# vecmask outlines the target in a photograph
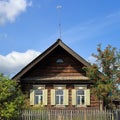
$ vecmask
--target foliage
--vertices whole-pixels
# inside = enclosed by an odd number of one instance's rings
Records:
[[[109,101],[109,97],[110,99],[112,95],[115,94],[118,88],[118,86],[120,83],[120,51],[117,51],[117,49],[112,47],[113,46],[108,45],[104,50],[101,49],[101,45],[98,45],[98,46],[97,50],[98,54],[92,54],[93,58],[94,56],[96,60],[96,62],[89,67],[86,67],[84,68],[86,71],[87,76],[92,80],[94,84],[93,83],[92,91],[97,97],[98,99],[103,100],[105,104],[103,105],[108,105]]]
[[[9,119],[17,116],[18,114],[19,109],[21,109],[23,105],[24,101],[23,103],[23,98],[24,100],[21,90],[20,92],[20,88],[16,82],[10,79],[2,74],[0,74],[0,119]]]

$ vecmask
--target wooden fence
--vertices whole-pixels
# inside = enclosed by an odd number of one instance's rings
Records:
[[[24,111],[20,111],[20,114],[18,120],[115,120],[113,111],[107,111],[91,110],[22,110]]]

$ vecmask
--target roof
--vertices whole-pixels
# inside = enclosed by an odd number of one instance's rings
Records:
[[[75,52],[64,43],[63,43],[61,39],[58,39],[57,41],[46,50],[31,62],[26,66],[11,79],[19,80],[27,71],[28,71],[43,59],[48,55],[56,48],[59,46],[61,47],[67,52],[80,62],[84,65],[86,66],[90,66],[90,64],[84,59]]]

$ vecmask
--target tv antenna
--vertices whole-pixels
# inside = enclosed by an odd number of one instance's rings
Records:
[[[58,17],[59,29],[59,33],[61,39],[61,10],[62,6],[60,5],[59,4],[56,8],[58,9]]]

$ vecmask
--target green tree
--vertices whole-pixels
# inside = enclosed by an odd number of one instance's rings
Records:
[[[95,94],[98,99],[103,101],[104,102],[104,106],[109,107],[110,102],[111,103],[110,99],[113,94],[117,94],[116,93],[118,89],[118,85],[120,84],[120,51],[117,51],[117,49],[109,45],[103,50],[102,51],[101,46],[99,43],[97,50],[98,54],[92,54],[92,55],[96,60],[94,64],[90,64],[92,65],[89,67],[85,67],[86,73],[87,75],[93,82],[92,92]]]
[[[6,77],[2,74],[0,74],[0,118],[1,120],[7,118],[5,119],[9,119],[12,118],[17,117],[18,113],[18,112],[22,107],[24,102],[22,92],[21,92],[19,87],[17,83],[16,82],[12,80],[7,77]]]

